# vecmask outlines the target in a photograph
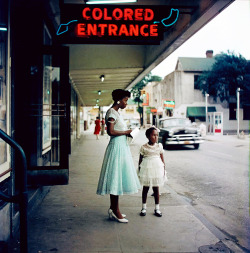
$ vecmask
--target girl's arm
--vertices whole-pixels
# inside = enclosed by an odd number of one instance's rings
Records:
[[[138,169],[140,172],[140,165],[143,159],[143,155],[141,153],[139,159]]]
[[[164,157],[162,152],[160,155],[162,161],[164,165],[164,176],[165,174],[165,170],[166,172],[165,166]]]
[[[160,155],[160,157],[165,167],[164,157],[162,152]]]
[[[114,125],[115,121],[113,118],[109,118],[108,121],[107,127],[107,131],[108,135],[113,136],[129,135],[132,131],[130,128],[130,130],[122,131],[118,131],[114,129]]]

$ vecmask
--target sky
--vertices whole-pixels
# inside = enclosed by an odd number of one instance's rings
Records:
[[[161,63],[156,68],[152,70],[152,74],[160,76],[164,78],[165,76],[174,71],[178,57],[206,57],[206,50],[213,50],[214,55],[218,54],[222,52],[232,51],[237,54],[241,54],[245,59],[250,60],[250,0],[236,0],[213,19],[195,34]]]

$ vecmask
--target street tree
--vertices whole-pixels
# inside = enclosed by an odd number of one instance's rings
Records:
[[[148,75],[144,76],[144,78],[134,86],[131,90],[131,92],[133,96],[133,101],[138,104],[137,111],[140,116],[140,124],[143,125],[143,108],[141,105],[143,102],[143,98],[141,92],[146,85],[150,82],[156,81],[159,82],[163,79],[162,78],[158,76],[154,75],[153,76],[151,72]]]
[[[223,102],[225,99],[228,103],[231,96],[236,96],[236,92],[237,88],[241,88],[247,95],[250,90],[250,77],[249,64],[247,60],[241,55],[237,55],[233,52],[228,51],[227,53],[222,53],[215,57],[215,62],[212,67],[210,71],[203,72],[203,74],[197,79],[197,84],[200,90],[202,90],[203,94],[207,93],[214,97],[214,101],[218,98]],[[243,93],[243,101],[245,97]]]

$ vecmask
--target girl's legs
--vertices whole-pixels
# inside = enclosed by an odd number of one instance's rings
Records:
[[[120,214],[119,205],[119,196],[110,194],[110,207],[118,219],[123,219],[123,217],[121,213]]]
[[[161,217],[162,215],[161,211],[160,213],[159,202],[159,187],[153,187],[154,196],[155,202],[155,214],[157,217]]]
[[[145,216],[146,214],[146,208],[147,196],[149,189],[149,187],[147,186],[143,186],[142,197],[142,209],[140,214],[141,216]]]
[[[142,203],[145,204],[146,204],[147,200],[147,196],[149,189],[149,187],[147,186],[143,186],[142,197]]]
[[[155,204],[159,204],[159,187],[153,187],[154,196],[155,202]]]

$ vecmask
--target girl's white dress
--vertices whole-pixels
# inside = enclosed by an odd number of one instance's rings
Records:
[[[140,165],[140,169],[139,174],[138,174],[141,185],[150,187],[163,186],[165,181],[166,181],[166,176],[164,173],[164,169],[165,171],[164,165],[160,157],[160,154],[163,154],[163,147],[161,143],[155,143],[154,145],[150,145],[147,143],[143,145],[142,145],[140,150],[140,154],[144,156]]]

